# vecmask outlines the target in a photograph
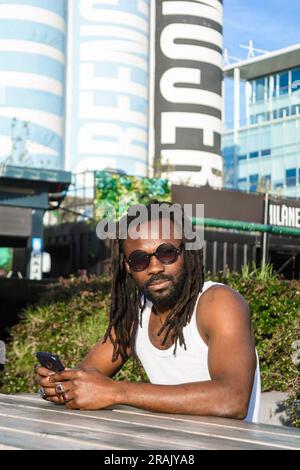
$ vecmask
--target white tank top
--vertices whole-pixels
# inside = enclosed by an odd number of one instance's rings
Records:
[[[149,337],[148,330],[149,320],[152,308],[152,304],[147,298],[145,308],[142,314],[142,327],[139,325],[136,336],[136,353],[144,368],[151,383],[163,385],[177,385],[183,383],[187,383],[205,381],[211,380],[208,365],[208,347],[199,333],[196,321],[196,307],[201,294],[207,290],[211,286],[219,283],[209,281],[204,283],[203,288],[198,297],[190,323],[183,328],[183,332],[186,346],[186,350],[178,342],[176,354],[174,357],[174,345],[170,348],[165,350],[161,350],[153,346]],[[258,422],[261,390],[260,381],[259,361],[257,355],[257,364],[252,391],[249,403],[247,416],[244,420],[252,422]]]

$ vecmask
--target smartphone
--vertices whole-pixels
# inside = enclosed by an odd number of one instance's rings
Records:
[[[62,363],[58,355],[53,354],[46,352],[38,352],[37,351],[36,356],[41,365],[47,368],[52,371],[56,372],[60,372],[64,370],[65,368]]]

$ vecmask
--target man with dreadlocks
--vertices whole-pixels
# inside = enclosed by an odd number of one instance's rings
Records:
[[[154,216],[151,208],[156,204],[160,210],[163,203],[157,202],[146,207],[147,218],[142,221],[135,216],[122,218],[118,226],[118,236],[112,249],[113,271],[110,322],[104,338],[97,343],[77,369],[67,370],[55,375],[39,365],[35,381],[44,388],[44,398],[55,403],[63,404],[70,409],[100,409],[119,404],[124,404],[156,412],[227,417],[257,422],[260,402],[260,383],[258,359],[255,348],[248,304],[238,292],[222,284],[204,281],[202,249],[187,249],[186,229],[189,223],[181,207],[180,223],[171,210],[168,218],[159,211]],[[151,383],[138,383],[111,380],[129,357],[139,358]],[[166,236],[164,229],[164,222],[169,222],[170,230]]]

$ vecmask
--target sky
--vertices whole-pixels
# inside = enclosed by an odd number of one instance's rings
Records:
[[[229,55],[242,58],[247,58],[247,51],[239,47],[242,44],[248,44],[249,40],[252,39],[256,48],[271,51],[292,45],[300,42],[300,0],[223,0],[224,6],[224,46],[229,49]]]

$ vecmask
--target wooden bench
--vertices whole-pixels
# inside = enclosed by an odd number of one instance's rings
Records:
[[[6,395],[0,394],[0,449],[94,449],[117,450],[160,450],[243,449],[280,449],[293,450],[300,449],[300,430],[267,425],[257,425],[229,419],[152,413],[125,406],[119,406],[109,409],[94,411],[73,411],[44,401],[35,395]]]

